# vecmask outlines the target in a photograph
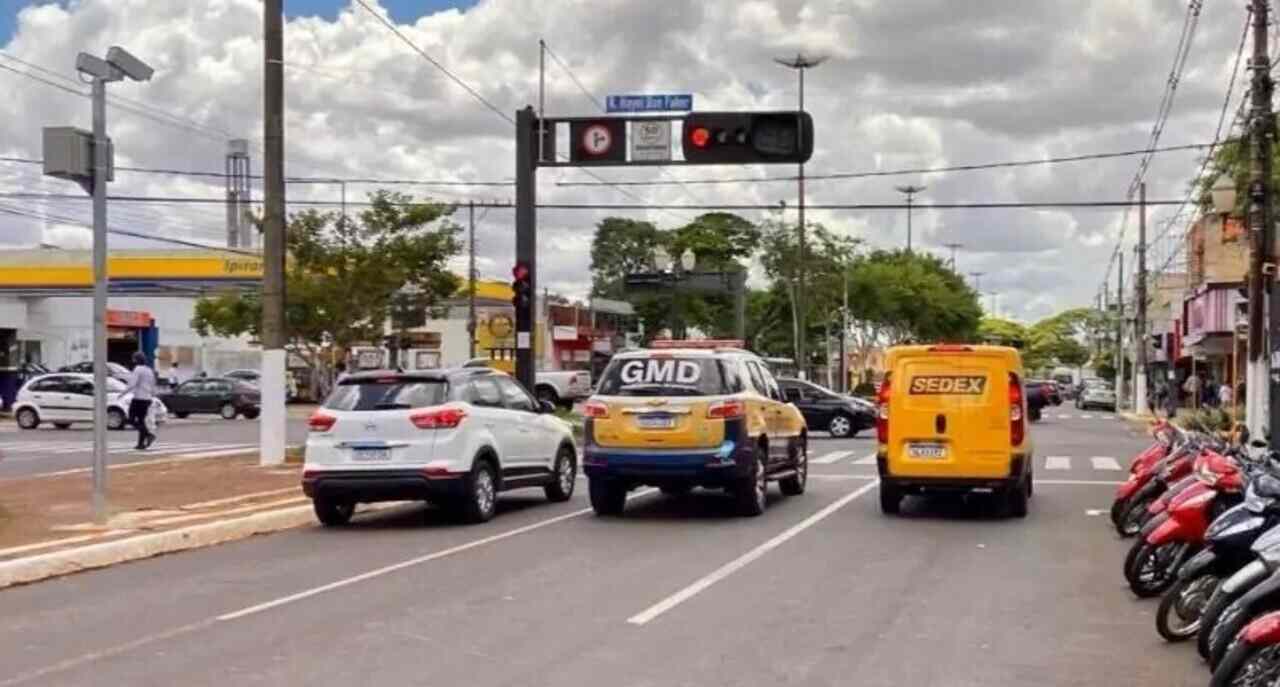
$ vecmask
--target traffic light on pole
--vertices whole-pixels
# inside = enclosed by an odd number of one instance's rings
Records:
[[[531,271],[526,262],[516,262],[512,272],[513,276],[512,288],[513,292],[512,302],[516,315],[517,331],[530,331],[527,315],[531,309],[532,298]]]
[[[687,115],[683,120],[682,148],[686,164],[802,163],[809,160],[813,151],[813,121],[808,112],[698,112]]]

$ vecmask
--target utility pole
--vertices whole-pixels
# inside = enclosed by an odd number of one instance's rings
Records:
[[[540,38],[539,43],[539,102],[537,115],[538,119],[538,150],[537,159],[539,163],[546,161],[545,144],[546,140],[545,123],[545,71],[546,46],[545,40]]]
[[[798,164],[798,234],[799,268],[797,272],[797,289],[795,301],[799,324],[796,339],[796,361],[801,379],[808,379],[808,362],[806,350],[806,326],[807,322],[806,297],[806,270],[807,256],[805,210],[805,167],[803,162]],[[792,58],[775,58],[776,63],[797,70],[799,79],[798,112],[804,113],[805,70],[821,65],[827,58],[823,56],[817,57],[808,57],[801,53]],[[798,129],[799,136],[803,137],[805,128],[801,125]],[[804,149],[804,140],[799,140],[799,148]]]
[[[477,325],[476,302],[476,253],[475,230],[475,206],[474,201],[469,201],[469,310],[468,321],[469,343],[469,359],[474,359],[476,355],[476,333]]]
[[[1147,407],[1147,377],[1148,355],[1147,328],[1147,278],[1146,253],[1146,204],[1145,181],[1139,184],[1139,234],[1137,250],[1138,258],[1138,273],[1135,293],[1136,303],[1135,347],[1136,351],[1135,358],[1134,412],[1143,413]]]
[[[1123,356],[1124,338],[1124,269],[1123,250],[1118,255],[1117,315],[1116,326],[1117,337],[1115,354],[1116,366],[1116,377],[1115,384],[1117,407],[1123,406],[1124,354]]]
[[[848,357],[847,352],[847,339],[849,326],[848,317],[849,312],[848,297],[848,265],[843,265],[843,297],[841,319],[842,323],[839,342],[840,346],[840,373],[841,377],[840,390],[849,393]]]
[[[983,272],[969,272],[968,274],[974,281],[973,288],[975,292],[981,294],[980,279],[987,273]]]
[[[262,369],[260,438],[260,462],[264,465],[283,464],[285,457],[285,441],[287,425],[285,408],[286,368],[285,333],[285,241],[286,221],[284,162],[283,0],[264,0],[264,180],[265,208],[263,228]]]
[[[912,250],[912,208],[914,195],[925,190],[925,186],[906,185],[904,186],[896,186],[896,190],[906,195],[907,211],[907,240],[906,249],[909,254]]]
[[[524,265],[528,271],[527,279],[529,303],[516,308],[516,378],[528,389],[534,389],[536,376],[533,343],[533,336],[537,320],[536,313],[537,273],[536,190],[537,152],[533,138],[537,132],[533,122],[536,114],[532,106],[516,111],[516,208],[515,213],[517,266]]]
[[[1251,250],[1249,288],[1248,374],[1246,383],[1247,405],[1247,425],[1252,436],[1261,437],[1269,430],[1273,441],[1279,440],[1280,403],[1276,400],[1280,391],[1270,376],[1268,349],[1274,354],[1280,341],[1277,331],[1280,326],[1280,313],[1273,306],[1270,313],[1270,347],[1264,329],[1267,310],[1266,295],[1270,292],[1274,304],[1277,293],[1273,274],[1267,275],[1274,232],[1270,205],[1271,153],[1271,139],[1274,133],[1272,115],[1272,84],[1267,40],[1268,18],[1268,1],[1252,0],[1253,38],[1250,133],[1252,139],[1250,147],[1249,218]],[[1267,279],[1272,279],[1270,288],[1265,287]]]

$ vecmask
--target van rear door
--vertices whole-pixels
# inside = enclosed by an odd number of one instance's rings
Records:
[[[894,394],[898,407],[891,409],[891,450],[900,460],[897,464],[908,474],[924,476],[984,477],[1006,475],[1010,454],[1008,426],[1008,369],[1003,355],[967,349],[953,351],[937,350],[904,358],[899,365],[898,378],[902,380],[899,392]]]

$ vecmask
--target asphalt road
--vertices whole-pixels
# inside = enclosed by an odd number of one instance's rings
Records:
[[[136,430],[108,432],[110,464],[121,464],[181,456],[223,455],[234,451],[256,448],[259,444],[259,422],[240,418],[229,421],[213,416],[193,416],[184,420],[171,419],[159,428],[157,442],[148,451],[135,451]],[[20,430],[10,418],[0,424],[0,479],[50,473],[84,468],[92,465],[92,428],[88,425],[77,425],[63,431],[44,424],[37,430]],[[291,444],[304,442],[307,432],[305,417],[294,411],[289,418],[287,441]]]
[[[1146,441],[1109,416],[1065,411],[1035,426],[1037,488],[1027,520],[998,519],[982,503],[911,499],[902,518],[883,518],[877,509],[871,439],[813,441],[813,474],[806,496],[783,498],[774,487],[767,514],[751,520],[732,517],[725,498],[700,492],[679,500],[651,493],[634,496],[623,519],[599,519],[589,514],[582,487],[568,504],[549,504],[535,490],[504,495],[500,516],[482,527],[456,525],[434,510],[413,506],[362,516],[346,530],[310,528],[0,591],[0,685],[460,685],[479,687],[607,684],[621,687],[734,685],[1018,687],[1029,685],[1206,685],[1209,676],[1188,646],[1165,646],[1153,628],[1154,603],[1132,599],[1119,572],[1126,545],[1114,537],[1103,514],[1122,466]]]

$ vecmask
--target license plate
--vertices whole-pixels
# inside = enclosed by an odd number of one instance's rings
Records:
[[[361,462],[372,462],[389,461],[391,457],[391,452],[390,448],[355,448],[353,455],[353,460]]]
[[[908,455],[913,458],[944,458],[946,454],[946,450],[943,445],[933,444],[913,444],[908,446]]]
[[[643,429],[669,429],[674,427],[674,417],[669,415],[641,415],[636,417],[637,426]]]

